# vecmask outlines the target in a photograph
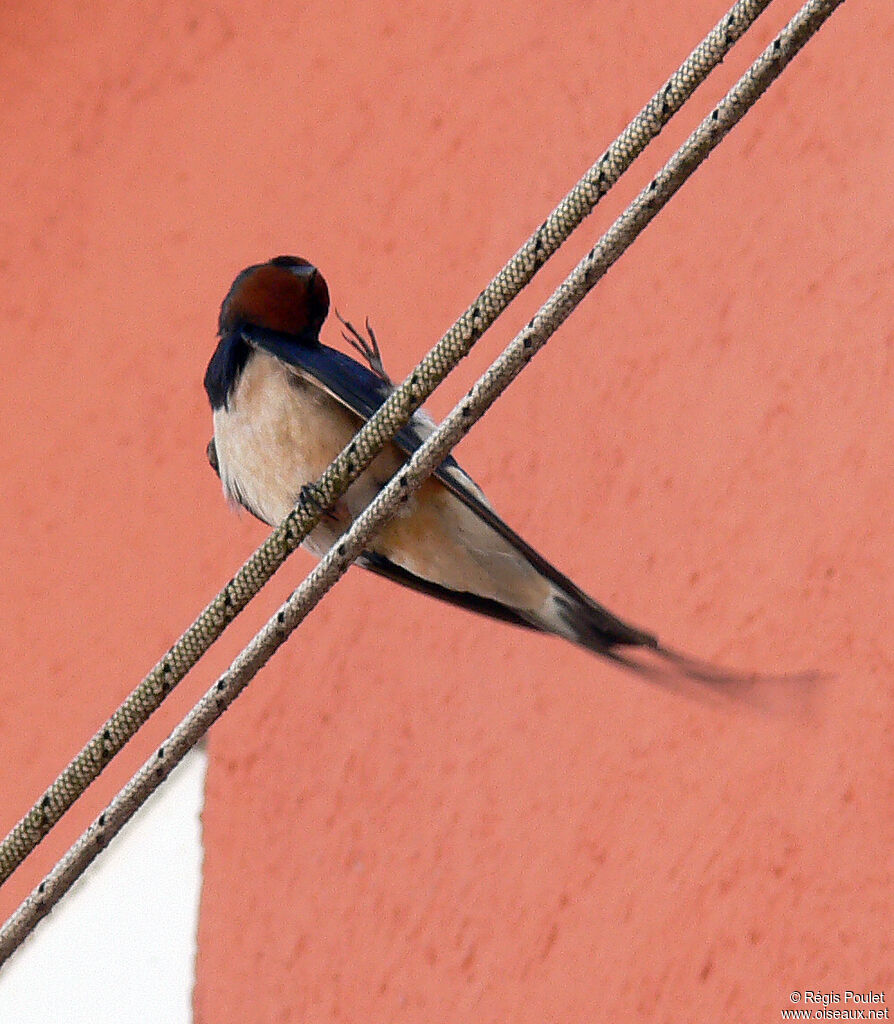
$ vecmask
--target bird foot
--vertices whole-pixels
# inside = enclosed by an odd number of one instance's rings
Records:
[[[342,332],[344,338],[366,361],[372,371],[389,385],[393,387],[393,382],[384,367],[380,350],[377,340],[368,318],[366,320],[365,327],[368,337],[364,337],[359,331],[336,310],[336,316],[346,330]]]

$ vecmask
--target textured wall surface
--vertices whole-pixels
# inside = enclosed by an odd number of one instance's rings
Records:
[[[755,700],[709,701],[655,687],[556,640],[527,634],[425,601],[353,569],[212,733],[196,1007],[197,1021],[776,1021],[794,989],[894,991],[889,941],[894,827],[890,500],[894,459],[890,61],[894,16],[886,0],[849,1],[557,335],[457,453],[510,523],[594,596],[678,646],[730,666],[776,672],[816,667],[829,677],[813,689],[761,686]],[[3,375],[0,519],[2,826],[4,832],[260,540],[263,527],[228,510],[203,456],[211,421],[201,386],[220,300],[240,267],[286,251],[311,258],[326,274],[336,308],[377,328],[393,376],[408,370],[722,14],[723,3],[457,3],[207,4],[198,0],[113,4],[8,3],[0,13]],[[791,12],[778,3],[663,137],[432,403],[442,414]],[[309,566],[299,553],[84,803],[0,893],[4,916]]]

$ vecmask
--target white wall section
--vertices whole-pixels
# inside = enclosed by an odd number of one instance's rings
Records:
[[[168,1024],[191,1024],[202,861],[201,816],[207,758],[203,745],[186,758],[144,808],[100,856],[80,882],[0,971],[0,1022],[20,1024],[145,1024],[150,1021]]]

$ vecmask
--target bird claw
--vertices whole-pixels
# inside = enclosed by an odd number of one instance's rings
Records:
[[[304,506],[313,513],[321,514],[326,511],[327,505],[322,491],[315,483],[308,483],[301,487],[298,500],[300,505]]]
[[[335,309],[336,316],[346,330],[342,332],[344,338],[366,361],[372,371],[390,386],[393,386],[393,382],[385,370],[378,342],[368,318],[365,323],[365,328],[369,338],[365,337]]]
[[[323,491],[313,482],[302,486],[299,492],[298,504],[320,518],[337,522],[338,518],[333,508],[330,507]]]

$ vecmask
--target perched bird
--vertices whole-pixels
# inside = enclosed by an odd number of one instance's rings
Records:
[[[271,526],[278,525],[296,504],[304,487],[314,482],[392,391],[371,330],[369,343],[345,321],[355,338],[347,338],[365,357],[369,367],[318,340],[329,309],[328,287],[321,273],[305,259],[283,255],[241,271],[224,299],[219,316],[219,341],[203,381],[213,410],[214,436],[208,455],[222,482],[225,495]],[[715,680],[723,675],[660,644],[655,636],[623,621],[600,605],[542,557],[498,517],[482,491],[452,458],[448,458],[379,532],[356,562],[365,568],[421,592],[504,621],[559,636],[597,653],[631,665],[623,649],[645,648],[695,674]],[[323,555],[435,427],[432,419],[420,410],[331,509],[304,543],[316,556]]]

